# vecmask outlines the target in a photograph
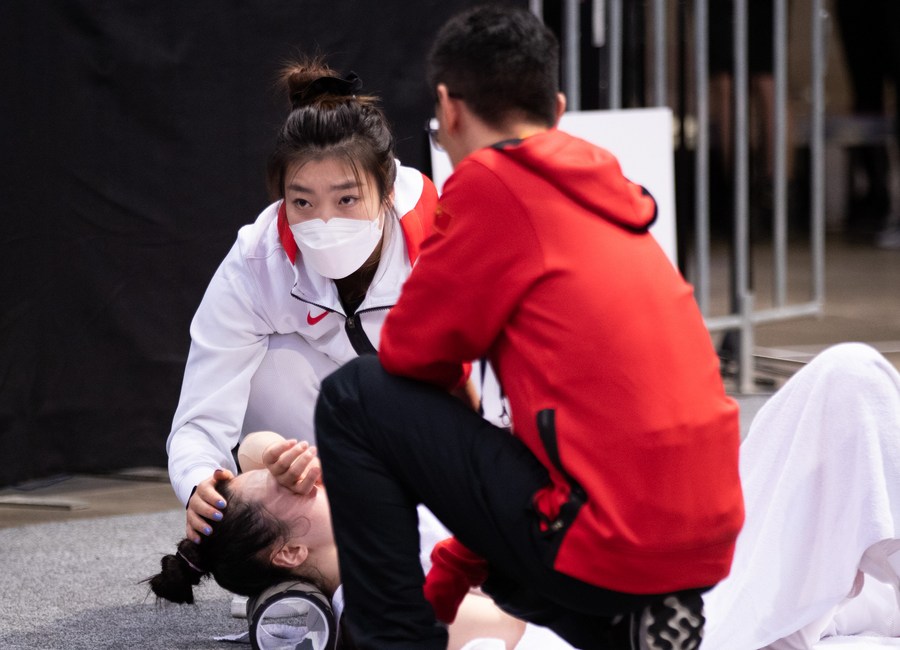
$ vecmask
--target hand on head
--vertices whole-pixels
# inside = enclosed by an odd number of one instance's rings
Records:
[[[233,473],[226,469],[217,469],[210,477],[200,482],[188,501],[186,516],[187,520],[186,527],[186,537],[199,544],[202,535],[211,535],[212,529],[209,522],[221,520],[223,516],[222,510],[227,506],[225,499],[215,489],[216,482],[234,477]]]
[[[263,464],[281,485],[299,494],[308,494],[316,484],[320,482],[321,474],[321,463],[317,456],[317,449],[305,441],[289,440],[270,444],[265,450],[262,456]]]
[[[267,469],[281,485],[299,494],[307,494],[319,480],[321,475],[321,465],[316,455],[317,450],[306,441],[287,440],[277,433],[270,431],[258,431],[248,435],[241,443],[237,453],[240,466],[242,472],[259,469]]]
[[[321,479],[321,465],[317,455],[317,450],[306,441],[286,440],[276,432],[260,431],[248,435],[239,447],[238,456],[242,471],[265,468],[273,475],[278,483],[298,494],[308,494]],[[223,511],[227,506],[225,499],[215,489],[216,481],[235,477],[229,470],[217,469],[213,475],[200,483],[188,502],[186,532],[187,538],[199,543],[202,535],[209,536],[213,529],[211,522],[220,521],[224,515]]]

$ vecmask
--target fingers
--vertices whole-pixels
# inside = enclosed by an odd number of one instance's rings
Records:
[[[216,481],[223,480],[228,480],[233,479],[235,475],[229,470],[220,468],[216,469],[213,475],[213,479]]]
[[[301,494],[307,494],[314,488],[319,481],[322,473],[320,460],[315,456],[308,464],[305,470],[295,484],[290,488],[295,492]],[[314,452],[316,448],[309,448]]]
[[[220,521],[224,516],[222,511],[228,504],[215,488],[215,483],[220,480],[230,479],[234,477],[233,473],[224,469],[217,469],[212,476],[200,482],[189,500],[186,515],[186,537],[196,543],[200,543],[201,535],[208,536],[213,532],[209,521]]]
[[[186,536],[195,543],[200,543],[203,536],[208,536],[212,534],[212,529],[207,521],[199,516],[194,512],[188,509],[187,513]]]
[[[307,494],[321,477],[321,465],[316,455],[317,451],[315,447],[311,447],[307,441],[286,440],[269,446],[263,453],[263,460],[270,472],[280,484],[300,494]]]
[[[283,473],[293,461],[296,455],[303,452],[309,447],[309,443],[305,441],[298,442],[296,439],[289,439],[271,444],[264,450],[261,458],[264,465],[273,473]],[[293,449],[295,455],[288,460],[287,457],[282,458],[285,454]]]

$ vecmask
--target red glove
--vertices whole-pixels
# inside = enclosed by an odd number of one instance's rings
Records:
[[[431,554],[432,566],[425,579],[424,594],[432,606],[437,619],[448,624],[455,620],[458,608],[470,588],[481,585],[487,577],[487,562],[475,554],[454,538],[448,538],[436,544]]]

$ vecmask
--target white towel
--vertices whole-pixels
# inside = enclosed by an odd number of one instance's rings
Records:
[[[821,641],[815,645],[815,650],[825,650],[833,648],[840,648],[843,650],[879,650],[883,648],[900,648],[900,639],[867,636],[849,637],[844,636],[842,637],[831,637]]]
[[[811,625],[828,623],[851,591],[864,553],[879,542],[900,538],[900,374],[874,350],[862,344],[843,344],[826,350],[788,381],[759,411],[741,448],[741,471],[748,517],[740,535],[730,576],[706,596],[707,625],[703,650],[758,650]],[[896,573],[883,558],[875,562],[879,579],[897,581]]]

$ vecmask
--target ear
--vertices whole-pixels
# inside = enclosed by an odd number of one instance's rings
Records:
[[[438,107],[441,113],[441,127],[445,132],[452,133],[457,129],[460,117],[460,99],[450,96],[450,92],[445,84],[439,83],[436,90]]]
[[[290,569],[296,568],[304,562],[308,556],[308,547],[304,545],[298,544],[286,543],[276,552],[272,558],[272,563],[276,566],[283,568]]]
[[[566,103],[567,103],[565,95],[560,92],[557,95],[556,118],[555,126],[558,126],[560,120],[566,109]]]

